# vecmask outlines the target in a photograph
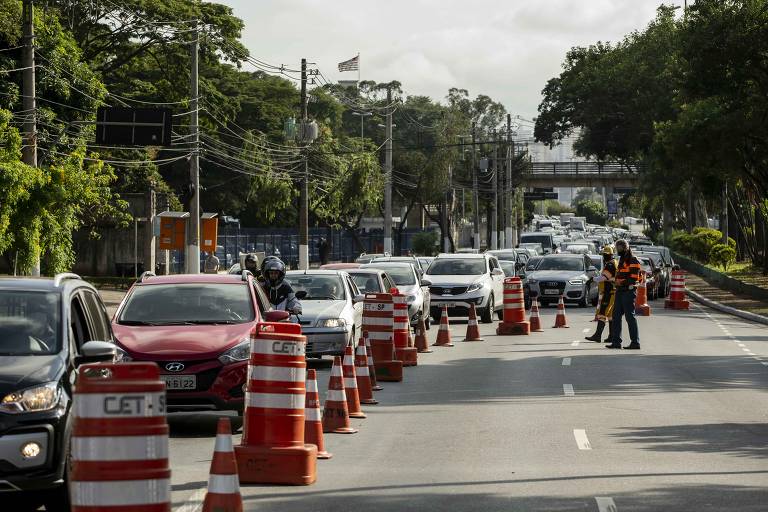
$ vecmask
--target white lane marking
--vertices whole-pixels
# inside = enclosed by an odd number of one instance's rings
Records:
[[[590,450],[592,449],[589,441],[587,437],[586,430],[582,429],[574,429],[573,433],[578,447],[581,450]]]
[[[743,348],[746,346],[742,343],[740,342],[739,341],[738,346]]]
[[[747,348],[743,348],[741,349],[745,352],[751,352],[751,350]]]
[[[571,357],[564,357],[562,361],[562,366],[570,366],[571,364]]]
[[[580,343],[580,340],[574,340],[571,344],[571,346],[576,347],[578,347]]]
[[[563,384],[563,392],[565,396],[575,396],[575,392],[572,384]]]
[[[587,328],[584,328],[582,332],[585,333],[591,332],[589,331],[592,329]]]
[[[203,502],[208,488],[202,488],[195,491],[185,503],[180,506],[176,508],[175,512],[199,512],[202,508]]]
[[[596,497],[595,499],[599,512],[618,512],[618,509],[613,499],[609,497]]]

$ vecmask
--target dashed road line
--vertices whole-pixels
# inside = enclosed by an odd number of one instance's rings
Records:
[[[574,340],[571,344],[571,346],[576,347],[578,347],[580,343],[580,340]]]
[[[563,384],[563,392],[565,396],[575,396],[575,392],[572,384]]]
[[[586,430],[582,429],[574,429],[573,431],[576,442],[579,450],[591,450],[592,448],[587,436]]]
[[[614,500],[609,497],[596,497],[595,499],[599,512],[618,512],[618,508],[615,504]]]
[[[745,352],[750,352],[752,351],[748,348],[743,348],[741,349]]]
[[[562,361],[562,366],[570,366],[571,364],[571,357],[564,357]]]
[[[581,331],[584,333],[589,333],[591,329],[589,328],[585,328]]]

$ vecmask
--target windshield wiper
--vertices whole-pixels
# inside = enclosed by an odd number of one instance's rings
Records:
[[[121,320],[118,322],[120,325],[143,326],[152,326],[163,325],[163,324],[155,322],[142,321],[138,320]]]

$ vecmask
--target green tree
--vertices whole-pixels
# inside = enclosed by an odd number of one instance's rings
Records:
[[[580,202],[576,206],[576,216],[582,217],[586,218],[587,223],[594,224],[604,225],[607,219],[607,212],[605,206],[599,202],[591,200],[585,200]]]

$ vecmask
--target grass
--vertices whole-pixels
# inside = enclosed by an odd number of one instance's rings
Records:
[[[768,288],[768,275],[763,274],[762,268],[754,265],[750,262],[736,262],[728,267],[728,272],[723,272],[722,268],[711,264],[706,265],[707,267],[719,272],[724,273],[730,277],[737,279],[745,283],[757,286]]]

